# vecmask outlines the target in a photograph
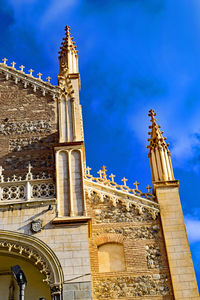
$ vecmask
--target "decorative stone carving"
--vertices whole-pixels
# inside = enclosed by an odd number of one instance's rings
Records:
[[[52,297],[54,295],[60,295],[62,293],[62,289],[61,285],[55,285],[51,287],[51,293]]]
[[[96,223],[124,222],[132,222],[133,220],[142,221],[146,221],[156,219],[158,215],[158,209],[154,209],[154,207],[144,205],[128,199],[124,199],[121,197],[114,196],[108,194],[106,195],[99,191],[95,191],[89,190],[88,197],[94,212],[95,212],[95,219]]]
[[[135,277],[128,276],[122,277],[104,277],[104,279],[94,279],[94,291],[95,299],[115,299],[137,297],[137,296],[141,297],[148,296],[163,296],[170,295],[171,293],[168,280],[167,275],[163,274],[156,274],[152,275],[146,275]]]
[[[47,82],[43,81],[41,78],[42,73],[38,73],[38,78],[35,77],[31,74],[34,72],[31,68],[29,71],[29,74],[25,74],[23,70],[24,70],[25,66],[20,66],[20,71],[16,70],[14,66],[10,67],[5,64],[7,63],[0,63],[0,73],[4,74],[6,80],[10,79],[12,80],[13,79],[16,85],[17,84],[22,83],[24,86],[24,88],[27,88],[28,86],[33,89],[34,93],[38,90],[40,90],[43,95],[43,96],[47,93],[52,96],[53,100],[57,96],[58,96],[60,92],[60,88],[56,86],[55,86],[50,83],[51,77],[47,77]]]
[[[13,200],[22,200],[22,201],[26,200],[37,199],[37,198],[42,199],[51,199],[56,197],[55,187],[55,183],[53,182],[50,174],[43,173],[37,175],[33,175],[31,171],[32,167],[29,161],[27,174],[23,176],[19,176],[13,175],[12,178],[4,178],[3,174],[3,169],[0,165],[0,200],[4,201]]]
[[[161,254],[160,249],[158,245],[147,245],[146,248],[146,255],[148,268],[152,269],[157,268],[162,268],[161,259]]]
[[[115,175],[112,174],[108,177],[112,179],[111,180],[107,178],[107,170],[105,166],[103,166],[102,169],[97,172],[99,175],[99,177],[92,177],[94,176],[90,174],[91,168],[89,167],[85,168],[85,179],[87,179],[89,181],[99,183],[102,185],[110,187],[115,190],[117,190],[125,192],[129,194],[136,195],[141,197],[145,197],[146,199],[155,200],[155,196],[152,194],[151,193],[151,188],[149,185],[145,188],[148,190],[148,193],[144,193],[141,191],[140,191],[138,187],[140,183],[136,181],[135,184],[134,182],[135,187],[134,189],[127,186],[126,181],[127,183],[127,179],[125,178],[122,179],[123,185],[120,185],[114,181],[114,179]]]
[[[0,134],[5,135],[17,134],[36,133],[49,133],[51,130],[51,125],[50,121],[38,120],[39,121],[34,121],[16,122],[6,122],[2,124],[0,124]]]
[[[33,220],[31,223],[31,228],[32,232],[36,233],[42,230],[42,220],[40,219],[36,220]]]
[[[50,198],[55,197],[55,185],[52,183],[43,183],[41,184],[34,184],[32,188],[32,196],[35,198]]]
[[[10,252],[13,253],[17,253],[22,256],[23,256],[27,259],[29,259],[34,262],[34,263],[39,269],[41,273],[45,275],[45,279],[43,279],[44,282],[49,283],[51,282],[50,270],[49,269],[48,262],[44,260],[44,258],[33,250],[31,247],[28,247],[22,244],[15,243],[4,241],[0,241],[0,248],[6,249]]]
[[[7,186],[2,188],[2,198],[5,200],[14,200],[25,199],[25,186],[21,185],[17,185],[19,186]]]
[[[160,229],[158,225],[153,225],[155,226],[149,226],[131,227],[113,228],[114,227],[108,228],[98,228],[98,232],[94,233],[94,236],[98,236],[102,234],[111,233],[120,234],[124,236],[124,237],[128,237],[130,239],[159,239],[159,233]]]

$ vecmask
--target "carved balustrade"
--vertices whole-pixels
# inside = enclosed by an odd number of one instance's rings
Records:
[[[55,185],[51,176],[43,172],[42,174],[38,175],[33,175],[31,171],[31,165],[29,164],[28,170],[27,174],[23,177],[14,175],[10,179],[8,176],[5,180],[3,173],[3,169],[4,168],[0,167],[0,202],[15,201],[27,201],[39,199],[51,199],[56,197]]]

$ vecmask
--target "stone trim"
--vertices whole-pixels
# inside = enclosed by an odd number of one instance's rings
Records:
[[[2,63],[0,63],[0,73],[2,73],[5,75],[5,79],[7,80],[11,79],[12,80],[17,84],[21,82],[24,86],[24,88],[25,88],[29,87],[33,89],[33,92],[35,92],[39,89],[44,97],[47,93],[53,97],[53,99],[57,98],[60,92],[60,88],[56,86],[55,86],[48,82],[44,82],[44,81],[38,78],[33,77],[32,75],[26,74],[24,72],[16,70],[15,68],[7,66],[6,64]]]
[[[106,234],[108,235],[99,236],[101,237],[96,237],[93,242],[95,243],[97,247],[103,244],[110,243],[114,243],[123,244],[124,240],[124,237],[122,235],[118,234]]]
[[[104,185],[100,183],[95,183],[90,181],[86,179],[84,179],[84,189],[88,196],[88,198],[91,202],[92,196],[95,192],[98,196],[100,200],[99,201],[100,203],[104,203],[106,199],[110,199],[110,200],[115,208],[120,201],[129,213],[130,210],[131,212],[131,208],[134,207],[137,209],[139,215],[141,215],[145,213],[145,211],[148,211],[154,221],[157,218],[159,214],[159,204],[155,202],[123,191],[116,190],[110,187]]]
[[[60,225],[74,223],[88,223],[91,219],[90,217],[82,216],[76,216],[72,217],[56,217],[56,218],[52,220],[52,224],[56,225]]]

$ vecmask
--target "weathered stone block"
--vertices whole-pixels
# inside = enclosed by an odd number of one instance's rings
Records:
[[[74,296],[74,300],[87,300],[92,299],[91,293],[90,291],[86,291],[82,290],[84,291],[75,291]]]
[[[67,291],[63,293],[63,300],[74,300],[74,291]]]

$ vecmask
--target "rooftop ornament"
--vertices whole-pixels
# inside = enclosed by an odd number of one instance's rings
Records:
[[[113,174],[111,173],[108,177],[107,174],[107,170],[106,166],[102,166],[102,168],[96,173],[100,176],[99,177],[95,177],[90,173],[91,169],[90,167],[85,168],[85,179],[98,183],[102,184],[106,186],[129,193],[139,196],[144,197],[151,200],[155,198],[153,194],[152,196],[151,190],[152,186],[151,188],[149,185],[145,188],[148,190],[148,193],[144,193],[141,191],[140,191],[138,187],[140,183],[136,181],[134,182],[135,188],[130,188],[127,184],[128,179],[124,178],[120,180],[123,182],[123,185],[121,185],[115,182],[114,179],[116,176]],[[110,179],[106,178],[109,177]]]
[[[8,66],[7,63],[8,59],[7,58],[3,58],[2,61],[3,61],[3,65],[7,66],[8,67],[18,71],[15,67],[16,63],[16,62],[13,61],[11,64],[11,66]],[[45,81],[41,79],[42,73],[39,72],[37,75],[39,77],[34,77],[33,74],[34,70],[32,69],[31,68],[28,72],[30,73],[25,75],[28,75],[35,78],[45,82]],[[20,72],[25,74],[24,70],[25,66],[22,65],[18,68],[21,70],[19,70]],[[51,79],[52,79],[49,75],[46,79],[49,84]]]

